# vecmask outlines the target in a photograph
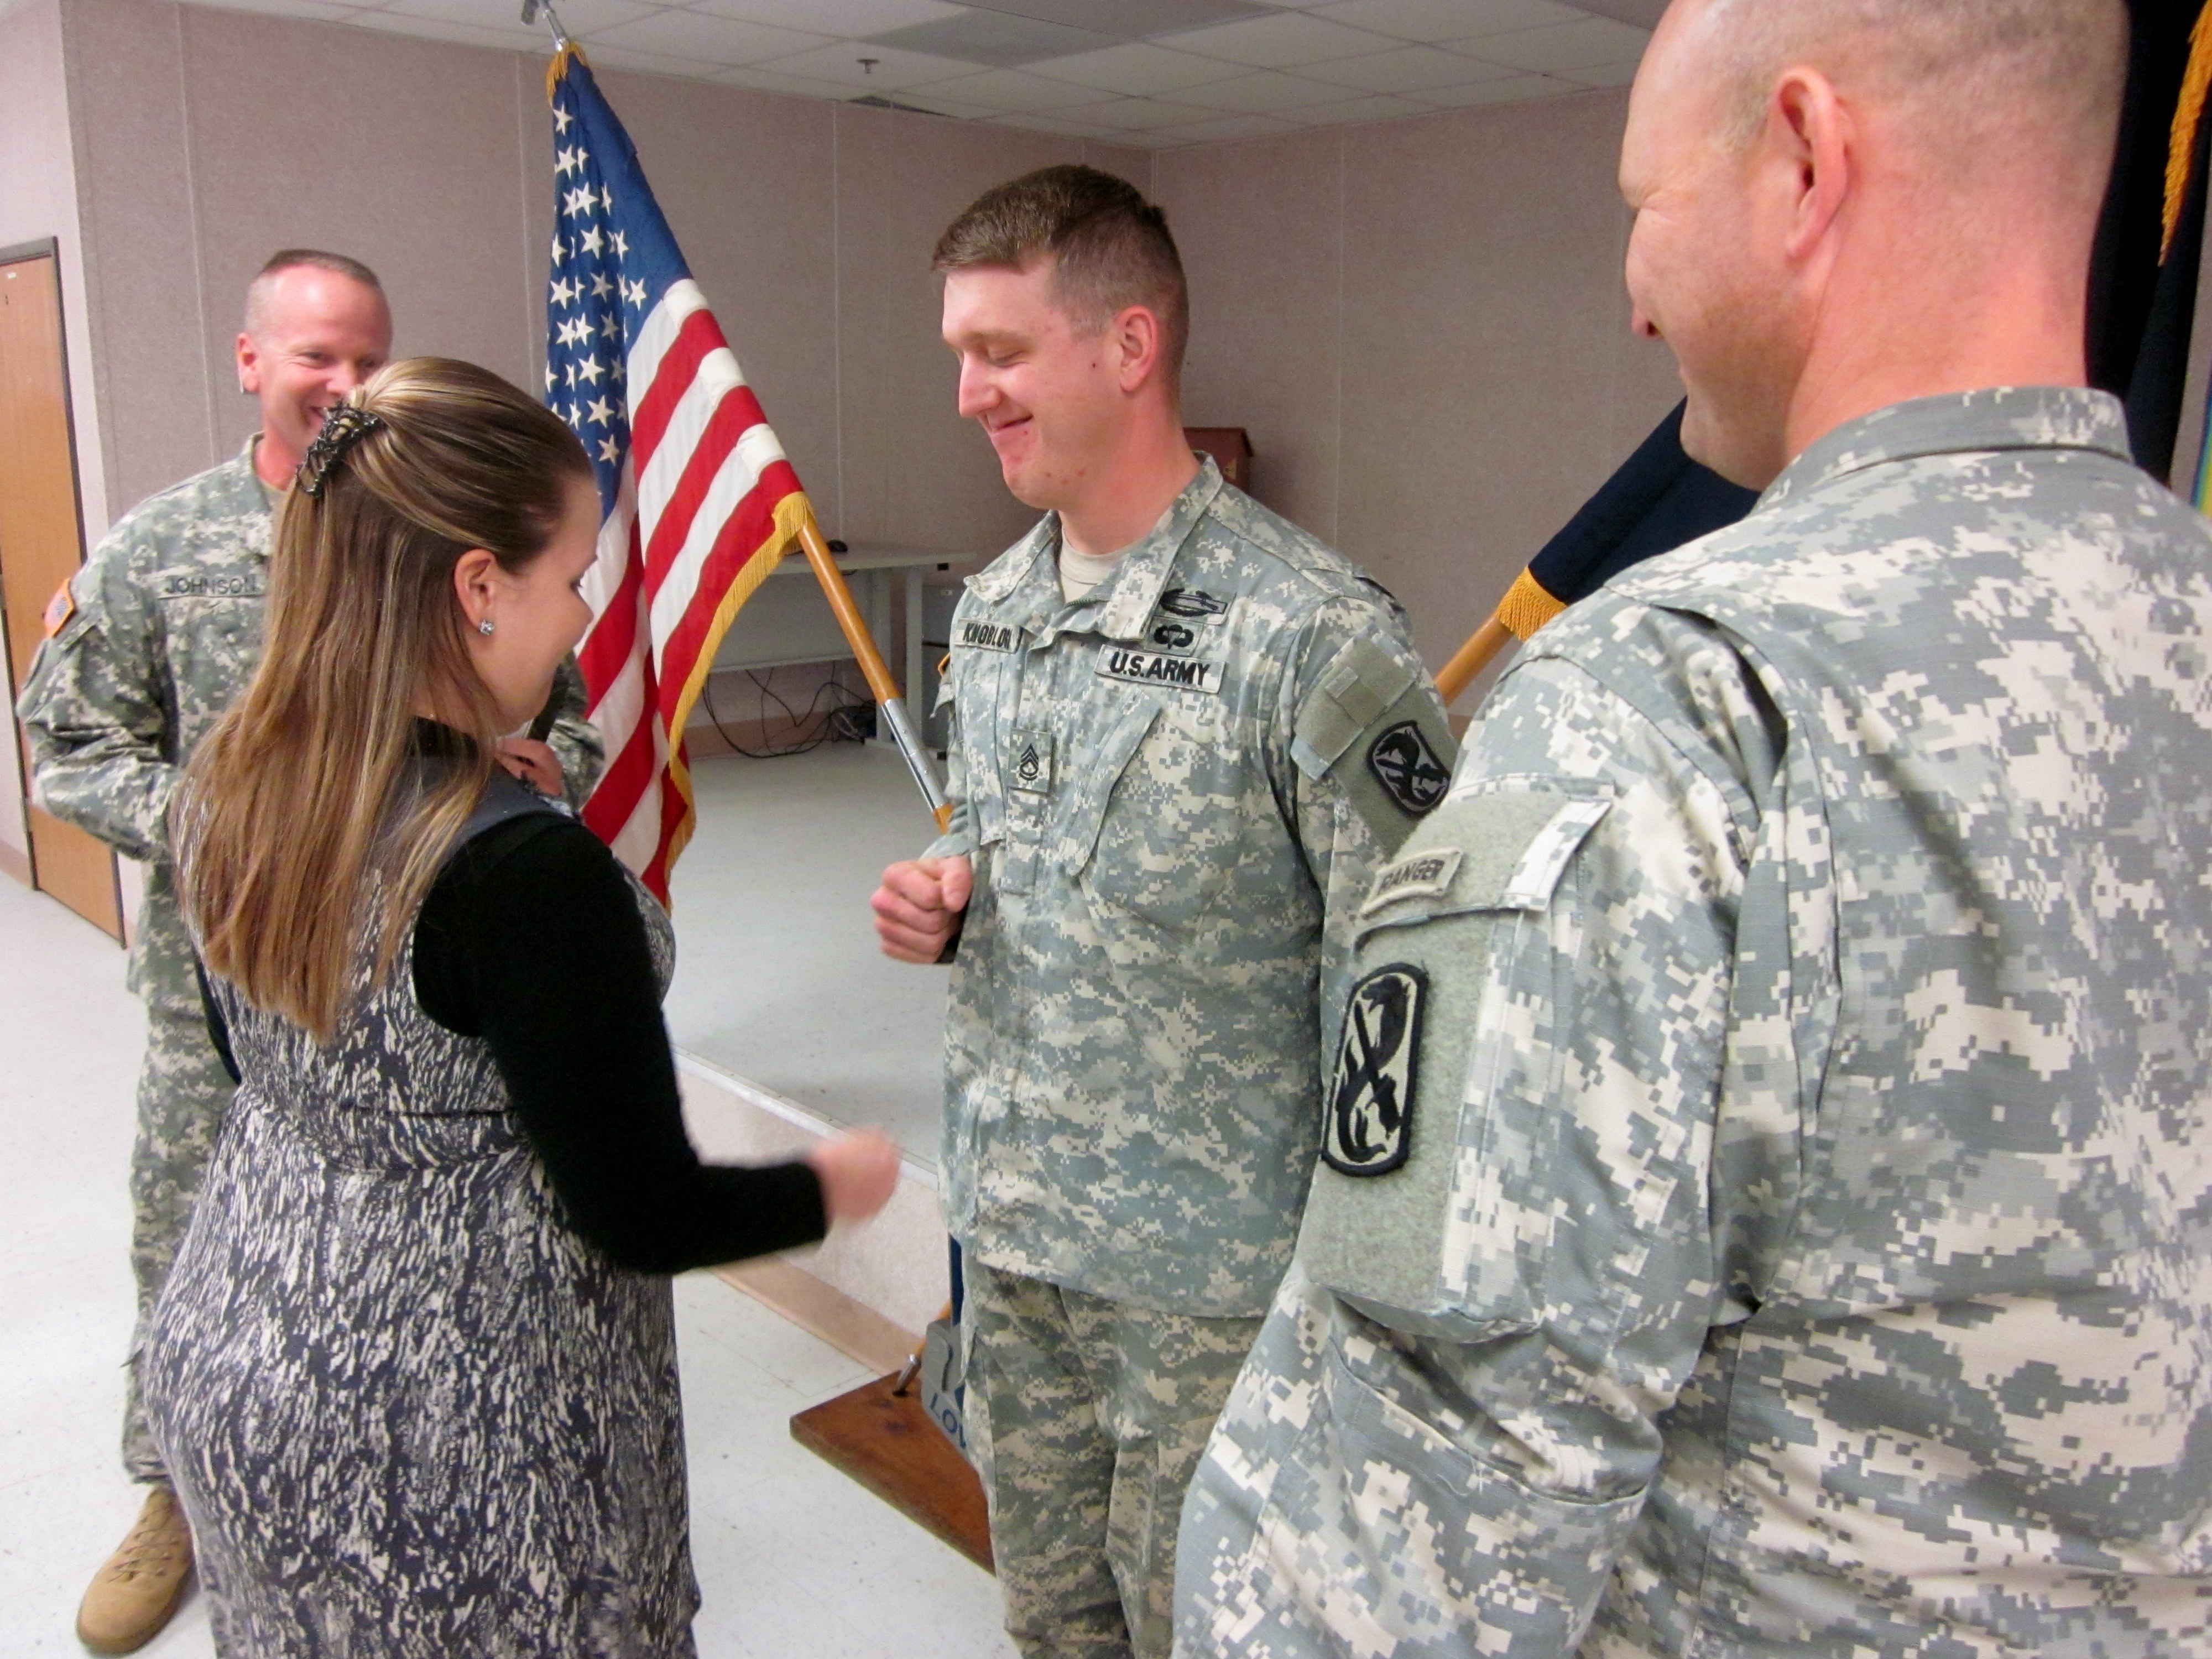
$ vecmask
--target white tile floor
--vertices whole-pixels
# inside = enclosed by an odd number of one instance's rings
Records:
[[[143,1020],[123,988],[121,952],[56,904],[0,877],[0,1656],[80,1654],[71,1630],[76,1603],[91,1572],[125,1531],[137,1501],[115,1465],[120,1357],[131,1323],[124,1179]],[[697,1568],[706,1604],[696,1627],[703,1659],[974,1659],[1007,1656],[993,1580],[789,1439],[788,1417],[863,1381],[863,1369],[718,1281],[691,1276],[677,1285]],[[204,1659],[213,1652],[203,1609],[196,1601],[145,1653],[152,1659]]]
[[[883,1127],[913,1158],[935,1167],[942,1100],[942,1024],[947,973],[892,962],[878,951],[867,901],[887,863],[918,854],[935,835],[931,821],[896,750],[876,744],[827,745],[809,754],[766,761],[726,757],[695,763],[698,830],[675,871],[671,890],[678,930],[677,975],[665,1006],[677,1044],[839,1125]]]

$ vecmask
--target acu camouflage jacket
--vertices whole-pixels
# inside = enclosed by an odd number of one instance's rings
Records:
[[[2132,466],[2118,404],[2087,391],[2029,388],[1895,405],[1827,435],[1789,467],[1748,520],[1620,579],[1539,635],[1486,705],[1451,792],[1370,895],[1324,1151],[1294,1270],[1222,1419],[1184,1512],[1178,1654],[1513,1659],[1571,1654],[1733,1659],[2201,1655],[2212,1650],[2212,528]]]
[[[1351,914],[1376,865],[1443,795],[1453,750],[1440,705],[1393,601],[1346,561],[1225,483],[1212,461],[1101,586],[1072,604],[1060,596],[1054,517],[972,581],[957,611],[945,697],[954,711],[953,831],[932,851],[972,853],[977,876],[951,986],[943,1171],[948,1225],[964,1247],[994,1267],[1140,1305],[1206,1316],[1257,1316],[1287,1263],[1317,1146],[1322,988],[1341,978]]]

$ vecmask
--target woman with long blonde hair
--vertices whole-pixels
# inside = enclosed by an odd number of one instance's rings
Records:
[[[330,416],[278,523],[263,665],[245,696],[193,758],[175,811],[183,897],[209,978],[211,1027],[241,1086],[179,1260],[154,1315],[143,1359],[149,1413],[194,1532],[219,1651],[244,1656],[391,1656],[394,1659],[689,1656],[697,1595],[690,1571],[668,1273],[811,1243],[835,1219],[873,1212],[896,1182],[896,1153],[880,1136],[840,1137],[799,1162],[760,1170],[701,1164],[685,1137],[659,1002],[672,957],[667,918],[587,830],[501,770],[495,749],[543,704],[556,667],[590,620],[577,588],[592,561],[600,508],[582,447],[555,416],[495,376],[465,363],[422,358],[390,365]]]

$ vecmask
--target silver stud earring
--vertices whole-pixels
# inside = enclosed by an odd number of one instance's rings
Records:
[[[488,617],[480,621],[477,625],[477,630],[481,635],[489,635],[494,632],[494,623]]]

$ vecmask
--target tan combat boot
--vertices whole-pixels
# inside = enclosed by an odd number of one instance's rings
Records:
[[[85,1647],[94,1654],[118,1655],[133,1652],[152,1639],[169,1621],[182,1600],[191,1577],[192,1550],[189,1527],[173,1490],[167,1486],[152,1486],[136,1523],[119,1547],[98,1572],[81,1606],[76,1632]]]

